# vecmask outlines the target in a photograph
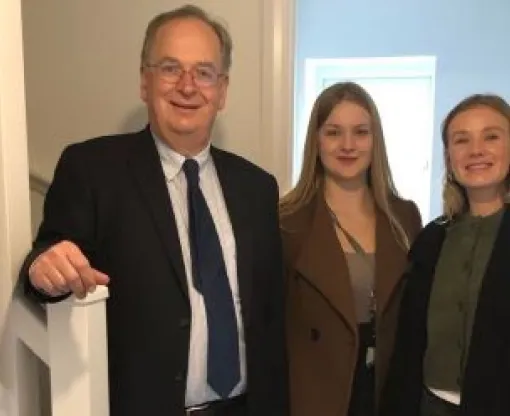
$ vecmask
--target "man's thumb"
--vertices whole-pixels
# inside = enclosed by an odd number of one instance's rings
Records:
[[[110,279],[109,278],[107,275],[97,270],[95,270],[95,280],[97,285],[106,285],[108,284]]]

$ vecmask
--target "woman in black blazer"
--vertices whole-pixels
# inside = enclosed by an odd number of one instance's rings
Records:
[[[490,95],[475,95],[465,99],[452,109],[443,123],[442,136],[447,174],[443,191],[444,215],[427,226],[418,236],[409,253],[409,264],[405,277],[406,285],[402,301],[396,345],[381,404],[381,414],[385,416],[509,416],[510,410],[510,209],[506,204],[510,181],[510,106],[501,97]]]

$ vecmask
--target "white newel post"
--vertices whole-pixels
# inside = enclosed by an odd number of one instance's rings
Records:
[[[49,357],[51,372],[51,386],[52,416],[109,416],[107,341],[106,322],[106,300],[108,296],[108,291],[106,287],[98,287],[94,293],[88,295],[86,299],[80,301],[74,297],[60,303],[48,305],[47,310],[48,317]]]

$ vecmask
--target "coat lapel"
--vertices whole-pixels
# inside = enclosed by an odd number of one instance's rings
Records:
[[[320,191],[316,198],[316,207],[311,219],[311,225],[308,234],[305,238],[296,262],[296,270],[328,300],[331,305],[341,316],[355,334],[357,330],[357,322],[354,301],[347,263],[339,242],[324,199]]]
[[[212,155],[229,216],[231,222],[236,245],[236,254],[237,276],[241,306],[244,324],[248,325],[250,319],[252,284],[252,274],[253,248],[249,202],[242,197],[244,184],[240,181],[236,171],[230,168],[229,160],[221,151],[211,146],[211,155]]]
[[[179,281],[184,294],[188,295],[187,283],[179,238],[169,194],[159,156],[152,136],[148,128],[139,134],[139,140],[134,147],[132,154],[128,162],[138,190],[152,217],[154,225],[167,254],[170,263]]]
[[[355,332],[357,324],[353,293],[347,263],[328,213],[325,201],[320,192],[317,193],[315,212],[312,216],[310,230],[301,249],[300,254],[296,262],[296,268],[300,274],[313,284],[339,313]],[[404,272],[406,252],[398,243],[389,222],[381,211],[377,209],[376,217],[375,293],[376,293],[378,315],[382,314],[386,308],[390,299]]]
[[[396,237],[387,218],[381,210],[376,210],[376,240],[375,269],[375,293],[377,305],[377,315],[379,316],[384,312],[395,289],[402,277],[406,263],[406,253],[403,247],[398,244]]]

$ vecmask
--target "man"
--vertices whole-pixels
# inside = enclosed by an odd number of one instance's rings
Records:
[[[26,278],[26,292],[40,301],[56,302],[73,293],[81,298],[98,285],[109,284],[110,296],[107,305],[111,416],[169,415],[287,415],[287,372],[284,346],[282,261],[277,210],[278,189],[273,177],[247,161],[210,145],[211,128],[218,112],[224,107],[231,63],[231,39],[226,29],[197,7],[186,6],[155,17],[148,26],[141,56],[141,97],[148,107],[149,126],[139,133],[97,138],[66,147],[59,161],[46,199],[44,218],[33,248],[21,273]]]

